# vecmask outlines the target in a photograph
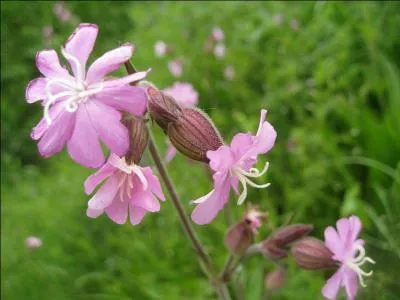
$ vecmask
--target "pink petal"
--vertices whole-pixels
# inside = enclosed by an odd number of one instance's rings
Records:
[[[111,176],[105,183],[88,202],[88,207],[91,209],[98,210],[102,210],[109,206],[114,199],[118,191],[118,181],[116,177],[117,176]]]
[[[231,145],[231,150],[236,160],[240,159],[246,153],[252,148],[254,141],[253,142],[253,137],[251,134],[243,133],[238,133],[240,134],[236,134],[232,140]]]
[[[181,106],[192,107],[196,105],[198,101],[198,94],[191,84],[187,83],[176,82],[173,86],[163,90],[164,93],[169,96],[175,99]]]
[[[104,179],[110,176],[115,172],[116,172],[116,168],[111,164],[107,162],[99,169],[93,174],[88,177],[85,181],[84,183],[85,193],[88,195],[92,193],[96,186],[100,184]]]
[[[331,300],[335,300],[341,284],[342,280],[342,271],[340,268],[333,276],[329,278],[327,282],[324,286],[322,290],[322,294],[328,299]]]
[[[129,142],[128,129],[120,122],[121,118],[121,113],[112,108],[105,105],[98,101],[89,101],[86,105],[87,110],[90,117],[91,123],[96,131],[100,138],[109,149],[114,153],[120,156],[124,156],[127,151],[129,146]]]
[[[171,144],[169,144],[165,157],[165,161],[168,163],[169,162],[174,158],[177,153],[177,151],[175,147]]]
[[[147,97],[144,89],[141,87],[127,85],[125,86],[113,89],[112,88],[106,89],[96,95],[94,99],[103,103],[120,111],[128,112],[133,115],[139,117],[143,115],[146,109],[147,101]]]
[[[220,148],[215,151],[209,151],[207,152],[207,156],[210,160],[210,167],[215,171],[227,171],[235,163],[233,155],[231,149],[227,146],[221,146]]]
[[[104,158],[102,150],[100,146],[98,135],[91,122],[90,117],[88,113],[85,105],[80,105],[76,113],[76,122],[74,131],[71,138],[68,142],[68,152],[73,159],[80,164],[86,167],[91,168],[96,168],[101,166],[104,162]]]
[[[276,131],[275,130],[271,124],[265,121],[262,125],[258,135],[254,138],[253,152],[256,154],[262,154],[268,152],[274,145],[277,135]]]
[[[93,24],[89,24],[83,23],[78,26],[68,39],[65,45],[65,51],[69,54],[77,58],[81,65],[82,70],[85,70],[86,62],[92,51],[97,37],[98,31],[97,25]],[[75,62],[70,61],[71,67],[76,77],[78,71]]]
[[[62,111],[44,133],[41,132],[43,135],[38,144],[39,151],[43,157],[49,157],[61,151],[66,143],[71,137],[72,133],[74,129],[75,118],[75,114],[66,111]]]
[[[104,210],[103,209],[99,210],[88,208],[87,207],[86,214],[87,216],[91,218],[96,218],[100,216],[102,213],[103,215]]]
[[[345,255],[343,245],[341,240],[338,234],[334,228],[333,227],[329,227],[325,229],[325,234],[324,232],[325,238],[325,244],[335,255],[335,257],[339,260],[343,260]]]
[[[147,213],[146,210],[143,209],[139,207],[137,207],[130,205],[130,221],[132,225],[136,225],[140,223],[141,223],[142,219],[143,219],[145,214]]]
[[[60,78],[70,80],[72,81],[74,79],[70,75],[67,70],[60,65],[59,59],[56,51],[51,49],[52,50],[44,50],[37,53],[36,59],[36,63],[37,67],[42,74],[46,77],[55,79]]]
[[[126,198],[124,201],[121,201],[119,197],[114,197],[116,198],[112,201],[111,205],[106,208],[105,211],[109,218],[118,224],[124,224],[126,221],[128,217],[128,208],[129,202]]]
[[[149,185],[149,189],[150,189],[152,193],[154,193],[160,200],[165,201],[165,197],[162,191],[161,185],[159,180],[158,179],[153,173],[150,167],[143,167],[142,170],[147,180]]]
[[[35,79],[34,79],[29,82],[27,88],[26,87],[25,97],[28,103],[33,103],[37,101],[42,100],[46,98],[46,89],[45,91],[47,81],[45,77],[40,77]]]
[[[193,221],[197,224],[202,225],[210,223],[217,215],[227,202],[228,200],[229,192],[230,188],[228,179],[220,187],[216,187],[214,191],[209,196],[206,200],[196,206],[192,213],[191,217]]]
[[[352,216],[349,218],[351,235],[351,240],[354,241],[356,240],[362,228],[362,224],[360,219],[356,216]]]
[[[31,138],[35,140],[36,140],[40,139],[47,130],[48,130],[49,126],[45,118],[42,118],[38,124],[34,127],[31,133]],[[64,111],[64,104],[60,102],[52,106],[49,111],[49,114],[52,120],[55,120],[62,111]]]
[[[358,286],[358,277],[356,273],[352,270],[346,270],[344,274],[344,276],[343,280],[347,295],[348,295],[347,299],[350,300],[354,300],[356,297]]]
[[[87,73],[87,80],[89,84],[96,82],[102,79],[106,75],[111,72],[115,71],[120,68],[122,64],[129,60],[133,53],[134,47],[129,43],[121,46],[106,53],[102,56],[96,60],[94,62],[90,67]]]
[[[149,212],[156,212],[160,210],[160,204],[150,191],[141,191],[139,192],[135,192],[132,196],[131,201],[131,205],[134,205],[135,207],[139,207]]]
[[[116,79],[109,80],[104,82],[103,85],[104,88],[118,88],[133,82],[136,82],[141,80],[144,79],[151,70],[151,69],[146,70],[148,71],[134,73],[127,76]]]
[[[351,251],[353,240],[351,240],[350,223],[348,219],[345,218],[339,219],[336,224],[336,225],[341,242],[343,246],[344,251],[346,252]]]

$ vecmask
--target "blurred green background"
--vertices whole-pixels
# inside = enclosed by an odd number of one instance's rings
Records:
[[[400,8],[399,2],[246,2],[120,2],[112,1],[51,2],[5,2],[1,1],[1,248],[2,295],[6,300],[26,299],[214,299],[213,291],[204,277],[183,234],[170,200],[163,204],[160,213],[148,215],[140,226],[116,225],[104,216],[94,220],[85,216],[86,201],[82,183],[91,172],[75,164],[65,152],[45,160],[39,156],[35,142],[30,139],[30,130],[41,118],[42,110],[39,104],[29,105],[23,100],[27,82],[39,75],[34,61],[36,52],[45,48],[59,48],[80,21],[99,24],[100,30],[92,59],[126,41],[132,42],[137,46],[133,61],[138,69],[154,68],[148,79],[165,89],[176,81],[190,82],[199,93],[199,104],[212,118],[227,142],[238,131],[253,131],[257,129],[260,107],[268,108],[268,119],[279,133],[276,145],[266,158],[271,164],[267,179],[273,184],[266,190],[251,190],[247,201],[258,204],[270,214],[269,225],[261,229],[258,240],[265,238],[273,227],[278,227],[292,215],[294,222],[315,224],[314,237],[323,238],[324,227],[334,224],[339,217],[357,214],[365,224],[362,236],[367,241],[367,251],[376,261],[374,277],[368,280],[368,287],[360,291],[358,299],[399,299],[400,255]],[[179,154],[168,166],[189,214],[189,201],[208,192],[211,186],[203,166],[189,163]],[[288,279],[284,288],[274,294],[273,299],[322,299],[320,289],[331,272],[305,272],[288,259]],[[261,299],[265,274],[274,266],[260,256],[251,258],[241,274],[245,284],[245,299]],[[222,267],[226,256],[223,241],[226,225],[222,213],[210,226],[195,226],[215,262]],[[225,56],[219,59],[205,47],[214,27],[221,27],[225,34]],[[177,79],[168,72],[168,62],[176,59],[183,61],[183,75]],[[155,57],[154,44],[159,40],[166,42],[172,51],[162,58]],[[30,234],[43,239],[43,246],[37,249],[27,249],[24,242]],[[165,152],[165,139],[158,128],[154,128],[160,147]],[[229,65],[236,71],[233,80],[225,78],[224,71]],[[234,216],[240,217],[246,206],[236,207],[231,201]],[[143,163],[151,163],[146,156]]]

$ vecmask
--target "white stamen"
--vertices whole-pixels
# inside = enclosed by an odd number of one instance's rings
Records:
[[[64,91],[66,92],[61,92],[55,95],[56,96],[49,97],[49,98],[45,104],[44,107],[44,117],[46,121],[48,124],[49,126],[52,122],[49,112],[51,104],[52,105],[57,101],[63,97],[73,95],[73,92],[69,91]]]
[[[61,47],[61,52],[64,57],[69,61],[74,63],[75,65],[77,74],[76,75],[76,80],[78,85],[82,85],[82,84],[85,79],[84,77],[85,73],[84,67],[80,62],[78,58],[72,55],[67,53],[63,47]]]
[[[356,250],[358,250],[358,254],[355,258],[351,258],[346,261],[345,260],[345,265],[356,272],[359,279],[360,284],[362,287],[366,287],[366,285],[364,282],[364,278],[362,277],[368,277],[372,275],[374,271],[366,272],[360,268],[366,262],[368,262],[374,264],[376,262],[369,257],[365,257],[365,251],[364,247],[360,245],[356,245]]]
[[[271,183],[261,184],[257,184],[248,178],[257,178],[262,176],[267,172],[269,165],[268,161],[261,172],[256,168],[251,168],[248,173],[241,168],[239,167],[234,168],[233,172],[232,170],[232,175],[237,177],[242,185],[243,190],[239,197],[237,204],[240,205],[244,202],[247,196],[247,184],[255,188],[259,188],[259,189],[268,187]]]

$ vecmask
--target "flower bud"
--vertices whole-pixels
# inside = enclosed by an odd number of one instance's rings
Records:
[[[176,102],[173,98],[166,95],[153,87],[149,86],[146,91],[148,96],[148,108],[151,116],[162,129],[167,133],[168,125],[172,122],[176,122],[182,115],[182,110],[180,106]]]
[[[273,237],[271,237],[266,240],[262,242],[260,248],[260,252],[265,255],[268,259],[275,261],[285,258],[288,256],[288,252],[283,248],[279,247],[276,241]]]
[[[267,274],[265,278],[265,285],[268,291],[273,292],[281,288],[285,284],[287,277],[287,273],[285,269],[281,267],[278,267],[278,268]]]
[[[176,120],[169,123],[167,133],[172,143],[178,151],[190,158],[197,161],[208,162],[209,160],[206,155],[207,151],[216,150],[224,144],[217,130],[210,119],[205,114],[199,110],[194,108],[186,108],[182,110],[182,115]]]
[[[230,227],[225,237],[225,245],[228,250],[232,253],[238,255],[242,254],[254,241],[254,235],[252,230],[248,224],[244,221],[235,224]]]
[[[128,151],[125,155],[126,162],[129,164],[138,164],[140,161],[149,139],[149,133],[146,124],[145,120],[131,116],[126,116],[123,121],[124,125],[128,128],[129,136],[129,147]]]
[[[310,237],[305,237],[294,244],[291,249],[292,254],[297,265],[305,269],[312,270],[324,269],[329,268],[333,268],[338,267],[336,263],[332,258],[334,254],[325,246],[323,242],[317,239]]]
[[[281,228],[274,232],[272,236],[275,241],[276,245],[282,248],[295,241],[303,237],[313,230],[313,225],[305,224],[294,224],[292,225],[285,226]]]
[[[254,234],[257,234],[257,230],[261,227],[262,223],[266,221],[268,216],[268,213],[262,212],[258,210],[256,206],[249,205],[247,209],[246,210],[244,218],[245,222],[249,225],[252,230]]]

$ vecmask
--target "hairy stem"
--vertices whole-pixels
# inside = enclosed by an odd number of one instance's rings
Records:
[[[182,226],[196,253],[206,274],[215,287],[218,295],[220,299],[229,300],[230,298],[229,292],[225,284],[221,281],[219,279],[209,256],[205,251],[184,210],[184,207],[179,199],[169,175],[160,157],[152,136],[150,134],[149,143],[149,151],[160,174],[160,176],[166,187],[171,198],[173,204],[178,213]]]

